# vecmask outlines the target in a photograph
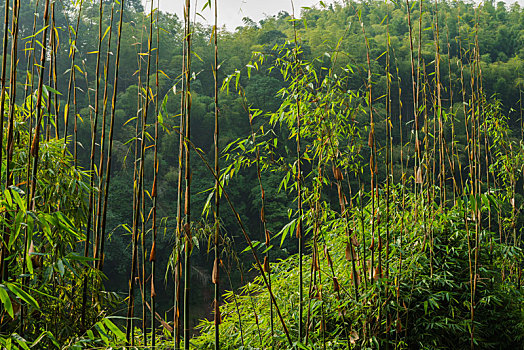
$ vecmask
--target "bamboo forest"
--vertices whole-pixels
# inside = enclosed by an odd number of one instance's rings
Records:
[[[460,0],[363,0],[311,1],[310,8],[291,0],[279,1],[280,10],[255,20],[236,11],[247,1],[195,0],[1,0],[0,113],[0,349],[524,349],[524,106],[524,7],[518,3]],[[228,10],[243,21],[234,28],[222,24]],[[181,12],[163,10],[168,3]],[[265,2],[247,0],[262,8]]]

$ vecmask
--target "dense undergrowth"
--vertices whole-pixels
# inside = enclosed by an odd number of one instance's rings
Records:
[[[390,346],[394,348],[421,348],[430,349],[469,348],[471,330],[468,248],[465,229],[460,225],[463,208],[451,208],[450,213],[439,215],[426,223],[432,228],[410,227],[410,232],[402,235],[400,221],[413,222],[414,218],[408,214],[404,218],[395,217],[390,233],[394,243],[390,245],[389,259],[383,259],[382,272],[373,270],[373,279],[369,267],[358,266],[359,300],[355,299],[351,262],[346,259],[344,230],[336,213],[330,213],[320,229],[323,249],[320,253],[319,274],[315,271],[313,283],[309,272],[304,281],[308,289],[306,302],[308,337],[305,348],[374,348]],[[502,263],[510,254],[519,259],[520,251],[507,252],[507,247],[498,243],[488,244],[493,233],[485,232],[480,257],[479,290],[476,296],[475,347],[484,349],[495,348],[521,348],[523,335],[522,292],[514,287],[518,281],[505,278],[501,272],[509,268]],[[269,314],[270,302],[261,278],[257,278],[235,292],[228,292],[225,296],[226,303],[221,310],[222,321],[221,328],[227,336],[223,338],[223,347],[232,349],[249,348],[268,348],[273,341],[281,348],[286,348],[284,335],[278,325],[272,340]],[[294,255],[272,266],[273,292],[279,295],[279,305],[288,320],[297,320],[299,295],[293,287],[298,282],[298,256]],[[192,341],[197,348],[214,348],[213,321],[203,321],[199,327],[205,333]],[[312,254],[307,256],[306,265],[310,271]],[[296,339],[297,329],[292,325],[290,331]],[[423,242],[430,237],[433,242],[432,246]],[[332,270],[326,257],[326,253],[330,255]],[[364,214],[364,220],[369,220],[369,215]],[[362,236],[357,228],[354,234]]]

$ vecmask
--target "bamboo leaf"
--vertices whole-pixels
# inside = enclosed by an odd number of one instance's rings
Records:
[[[14,313],[12,303],[10,298],[8,294],[4,288],[2,287],[0,287],[0,299],[5,309],[8,313],[11,318],[14,318]]]
[[[22,300],[36,309],[39,309],[39,306],[37,302],[33,297],[13,283],[6,283],[7,288]]]
[[[16,333],[13,333],[12,336],[21,347],[26,350],[30,350],[30,349],[27,344],[27,340],[22,337]]]
[[[126,339],[126,335],[112,322],[109,319],[105,318],[104,318],[103,322],[109,329],[113,334],[115,334],[118,340],[123,341]]]
[[[108,26],[105,31],[101,39],[102,42],[105,38],[108,32],[111,30],[111,26]]]
[[[294,232],[296,228],[297,223],[297,219],[293,219],[292,221],[285,225],[282,229],[276,236],[282,235],[281,236],[280,248],[283,245],[284,241],[290,232]]]

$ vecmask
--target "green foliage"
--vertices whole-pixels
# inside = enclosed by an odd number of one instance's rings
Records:
[[[449,213],[427,224],[432,227],[433,248],[423,242],[424,230],[421,226],[405,235],[399,230],[391,233],[398,242],[391,247],[390,259],[385,261],[383,266],[390,266],[379,279],[361,276],[360,294],[367,297],[366,302],[354,300],[350,263],[345,258],[345,240],[340,221],[336,219],[328,221],[321,228],[324,247],[330,254],[342,295],[340,300],[335,291],[328,265],[323,258],[320,268],[324,275],[320,293],[312,289],[308,301],[310,338],[307,348],[321,348],[324,341],[328,348],[345,348],[348,341],[352,347],[363,348],[389,343],[396,348],[468,348],[470,339],[468,252],[465,229],[455,225],[460,219],[460,208],[453,208]],[[503,259],[521,259],[521,250],[508,251],[505,245],[488,243],[493,234],[486,231],[481,249],[478,293],[476,297],[476,348],[496,348],[501,344],[513,348],[519,347],[524,337],[524,321],[522,317],[522,304],[524,296],[501,272]],[[269,298],[259,276],[234,293],[230,291],[225,294],[225,304],[221,307],[223,338],[223,348],[234,349],[249,344],[257,348],[267,348],[271,342],[269,320]],[[296,320],[298,316],[297,302],[298,298],[297,290],[291,287],[298,284],[298,256],[294,255],[273,265],[273,291],[278,297],[278,303],[288,320]],[[203,334],[194,340],[195,347],[212,349],[214,342],[213,321],[202,320],[200,327]],[[273,339],[279,348],[285,347],[285,338],[280,328]],[[387,325],[375,323],[379,313],[391,323]],[[366,328],[362,328],[363,320],[370,333],[368,343],[365,339]],[[404,216],[406,223],[414,218]],[[331,212],[329,216],[335,218],[337,213]],[[305,265],[311,265],[311,255]],[[401,298],[395,297],[397,288]],[[304,284],[311,285],[308,277]],[[326,324],[322,329],[322,318]]]
[[[410,3],[411,29],[406,20],[409,2],[352,2],[303,9],[297,21],[284,11],[255,23],[247,18],[234,32],[219,31],[220,58],[219,79],[226,79],[220,97],[220,145],[224,152],[222,182],[260,255],[267,252],[272,264],[272,287],[296,348],[376,348],[383,345],[399,348],[469,347],[471,333],[478,348],[520,347],[523,341],[521,277],[523,143],[513,130],[522,125],[523,13],[521,6],[487,2],[480,7],[468,2]],[[70,50],[56,50],[56,77],[69,74],[71,49],[77,48],[74,115],[78,123],[77,160],[70,155],[71,141],[43,137],[34,182],[28,179],[32,162],[30,155],[34,93],[25,101],[17,94],[15,142],[10,167],[14,184],[6,189],[6,160],[2,157],[0,212],[9,276],[0,286],[2,348],[117,347],[126,342],[118,321],[105,317],[117,301],[116,293],[103,292],[87,300],[87,322],[81,322],[83,280],[94,281],[87,293],[102,286],[103,274],[92,267],[93,261],[78,254],[84,242],[88,212],[87,196],[98,188],[89,188],[86,171],[92,139],[93,114],[97,45],[106,55],[108,35],[98,43],[98,2],[85,1],[77,37],[73,41],[71,21],[77,12],[79,1],[56,6],[55,33]],[[174,262],[173,250],[180,244],[174,237],[177,185],[182,51],[182,24],[175,14],[159,13],[159,48],[145,53],[149,38],[143,34],[149,20],[140,0],[127,1],[121,40],[122,50],[117,96],[115,109],[115,136],[107,231],[111,233],[104,258],[107,290],[125,290],[129,267],[129,228],[132,218],[133,146],[136,139],[135,120],[143,111],[136,100],[144,97],[145,58],[159,59],[158,95],[162,134],[158,140],[160,168],[157,207],[164,231],[155,252],[161,269]],[[222,253],[231,288],[221,306],[224,348],[287,347],[285,330],[270,318],[271,301],[261,276],[250,270],[244,277],[242,265],[252,260],[237,228],[237,214],[221,210]],[[213,48],[209,26],[195,24],[192,36],[192,142],[203,156],[211,157],[213,142]],[[211,203],[214,178],[201,162],[193,163],[192,211],[204,213],[190,225],[197,230],[191,273],[200,278],[195,287],[194,318],[209,314],[210,297],[204,300],[211,268],[209,261]],[[297,227],[297,177],[302,179],[304,231],[308,240],[305,283],[308,339],[298,339],[298,261],[295,234]],[[42,13],[44,3],[21,1],[18,77],[28,77],[27,88],[37,79],[27,52],[39,47],[31,25],[34,13]],[[58,79],[56,87],[45,87],[44,112],[48,129],[64,128],[61,116],[55,126],[51,110],[64,108],[68,79]],[[213,347],[213,323],[203,319],[195,347]],[[168,286],[156,285],[169,295],[160,301],[161,309],[171,309],[170,270],[157,272],[168,277]],[[152,152],[145,155],[144,188],[152,188]],[[104,1],[103,29],[116,35],[116,26],[109,27],[108,13],[115,2]],[[265,212],[263,216],[256,168],[260,164],[265,192]],[[165,346],[173,346],[166,320],[157,334]],[[420,161],[412,150],[414,133],[422,140],[424,155]],[[303,174],[297,174],[296,139],[300,131]],[[260,217],[266,217],[272,247],[266,250]],[[149,335],[136,330],[132,336],[137,346],[146,345]],[[153,139],[153,124],[144,125],[148,151]],[[424,127],[414,130],[414,114],[424,118]],[[421,32],[410,48],[410,34]],[[113,72],[113,60],[101,70]],[[36,198],[30,199],[30,186],[34,183]],[[413,96],[412,84],[416,81],[419,96]],[[143,263],[152,247],[146,242]],[[437,186],[439,175],[445,175],[441,189]],[[109,75],[108,88],[118,83]],[[420,58],[415,68],[411,66],[412,57]],[[452,171],[441,172],[449,162]],[[150,234],[146,223],[142,235]],[[278,325],[271,336],[271,323]],[[43,25],[36,21],[37,34]],[[437,130],[442,116],[443,130]]]
[[[225,149],[231,165],[225,172],[230,176],[254,164],[256,147],[266,150],[260,158],[266,174],[281,174],[279,193],[296,197],[296,157],[293,153],[297,117],[302,119],[301,138],[308,143],[302,157],[309,170],[302,186],[306,210],[304,214],[304,231],[310,243],[304,265],[309,267],[304,281],[307,291],[305,327],[308,331],[305,342],[296,346],[306,348],[375,348],[381,346],[400,348],[467,348],[473,343],[476,348],[520,347],[524,340],[523,298],[518,275],[512,274],[523,255],[520,245],[499,238],[489,225],[476,220],[498,215],[502,221],[516,218],[501,211],[501,206],[511,203],[512,195],[494,195],[501,189],[510,190],[521,177],[520,149],[508,137],[510,132],[499,113],[498,103],[481,102],[486,118],[481,126],[496,156],[492,171],[509,180],[494,183],[498,190],[472,195],[467,184],[454,204],[426,200],[436,193],[428,187],[422,189],[420,194],[407,191],[404,185],[381,181],[379,187],[368,192],[359,187],[353,194],[349,176],[359,178],[368,170],[361,160],[373,157],[370,141],[375,125],[366,125],[366,109],[372,106],[364,100],[362,91],[347,90],[349,75],[337,75],[335,66],[298,59],[300,48],[284,46],[274,48],[272,70],[278,70],[287,84],[279,93],[283,101],[277,111],[266,114],[250,108],[250,117],[268,120],[268,126],[262,122],[254,142],[248,137],[236,140]],[[285,328],[270,318],[271,300],[262,276],[258,276],[237,290],[227,292],[221,310],[222,348],[268,347],[286,348]],[[292,338],[297,340],[299,319],[299,256],[293,255],[271,265],[272,291]],[[290,219],[272,239],[273,246],[295,243],[297,213],[290,209]],[[214,322],[202,319],[200,326],[201,334],[193,340],[196,347],[212,349],[214,345]],[[226,80],[225,87],[236,88],[243,95],[238,72]],[[338,187],[340,212],[329,194],[329,186]],[[382,161],[389,150],[382,148],[374,154]],[[287,135],[284,141],[266,135]],[[500,232],[511,232],[512,227],[505,225]],[[325,174],[326,169],[333,168],[333,176]],[[351,72],[356,68],[348,65],[344,71]],[[347,186],[339,181],[348,176]],[[271,333],[271,322],[275,322],[275,332]],[[278,216],[278,211],[273,214],[266,213],[266,217]],[[258,252],[263,246],[255,242]],[[338,58],[329,56],[333,63]],[[265,58],[259,54],[259,63]]]
[[[6,175],[6,158],[2,167],[2,194],[0,200],[2,231],[6,246],[5,261],[9,279],[5,279],[0,287],[0,297],[3,307],[1,323],[3,332],[0,341],[6,348],[36,346],[40,348],[59,346],[73,337],[83,333],[90,324],[103,316],[107,309],[116,305],[118,298],[108,293],[102,293],[100,299],[89,301],[88,324],[80,322],[82,299],[81,292],[84,276],[90,276],[95,283],[101,283],[103,275],[92,267],[92,259],[78,255],[79,242],[85,241],[84,227],[87,213],[86,197],[91,190],[85,180],[87,173],[76,167],[63,139],[41,140],[38,168],[32,181],[27,182],[28,166],[33,163],[28,158],[30,141],[29,122],[30,111],[29,105],[15,106],[16,134],[19,142],[13,145],[10,166],[10,175],[16,184],[4,189]],[[36,196],[31,201],[29,194],[34,180]],[[4,130],[4,143],[8,139]],[[23,338],[15,332],[23,332]]]

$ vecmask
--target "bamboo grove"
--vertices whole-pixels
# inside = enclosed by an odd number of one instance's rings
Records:
[[[226,349],[249,348],[296,349],[522,348],[524,341],[522,250],[524,149],[522,107],[524,60],[524,12],[516,4],[509,13],[502,4],[431,1],[346,2],[299,10],[291,0],[279,14],[256,23],[248,18],[232,32],[220,27],[221,1],[179,1],[184,18],[162,12],[162,1],[110,0],[4,0],[0,85],[0,230],[0,343],[3,348],[91,348]],[[498,42],[511,42],[514,58],[488,47],[487,15],[506,21],[511,14],[515,29]],[[511,67],[512,85],[490,78],[505,64]],[[207,26],[197,21],[204,13],[212,17]]]

